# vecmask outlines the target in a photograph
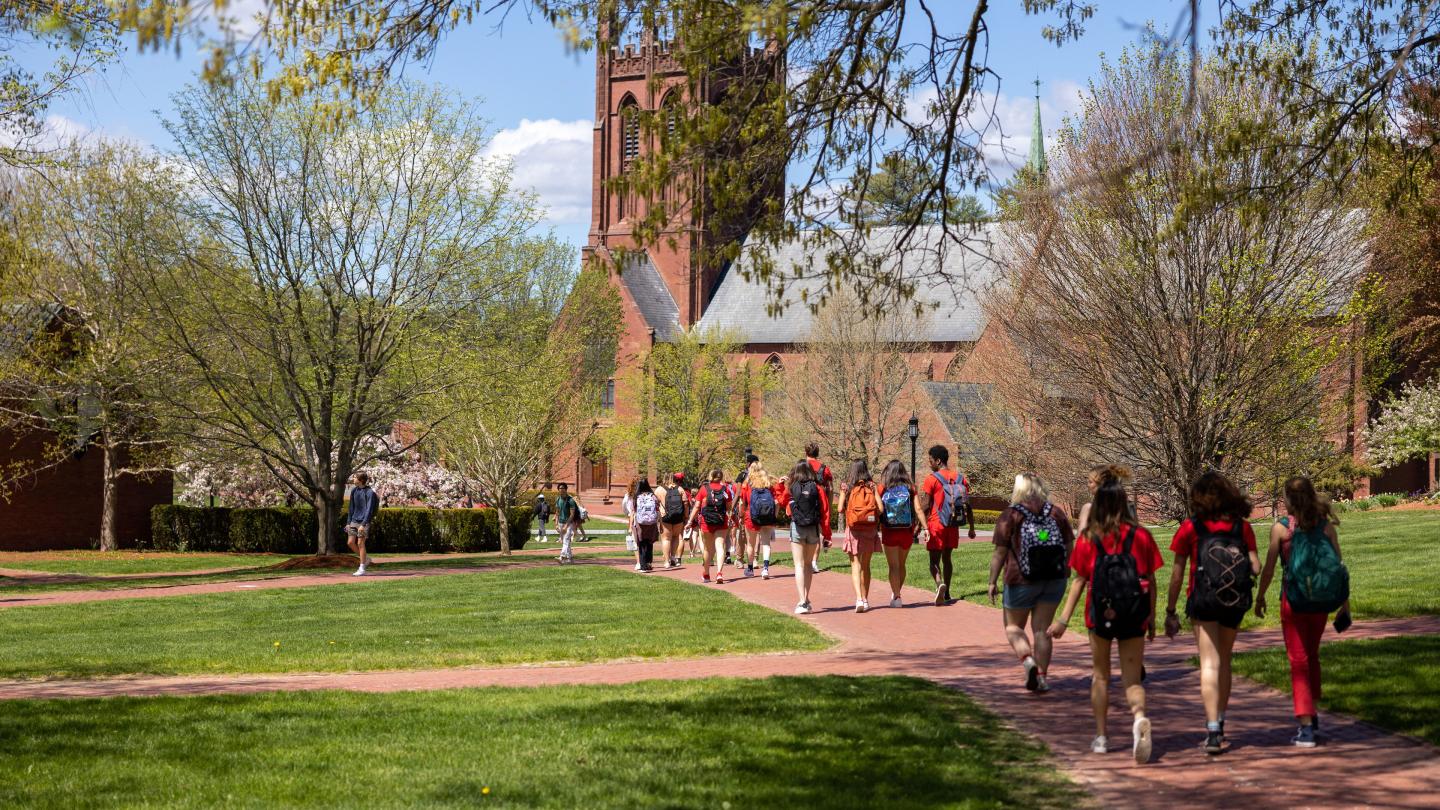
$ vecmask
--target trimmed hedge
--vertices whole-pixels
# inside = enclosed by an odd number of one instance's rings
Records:
[[[159,505],[152,509],[152,537],[149,548],[167,551],[203,551],[294,554],[314,553],[317,531],[315,512],[309,508],[238,508]],[[500,547],[498,520],[495,509],[383,508],[377,513],[366,548],[372,553],[395,552],[401,553],[498,551]],[[511,549],[522,549],[528,539],[533,510],[528,505],[509,509]],[[336,526],[337,537],[343,530],[343,516]]]

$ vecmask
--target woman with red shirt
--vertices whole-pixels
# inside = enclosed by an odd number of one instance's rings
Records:
[[[1291,673],[1293,704],[1299,727],[1291,742],[1298,747],[1315,747],[1318,730],[1318,716],[1315,705],[1321,693],[1320,643],[1329,614],[1299,612],[1292,608],[1281,588],[1281,625]],[[1297,531],[1307,540],[1323,537],[1340,557],[1336,520],[1329,502],[1318,497],[1311,480],[1296,476],[1285,483],[1285,500],[1288,516],[1272,525],[1268,551],[1255,602],[1255,614],[1262,618],[1266,611],[1266,593],[1272,580],[1278,557],[1289,570],[1292,544]],[[1337,613],[1336,628],[1342,631],[1348,623],[1349,603],[1347,599]]]
[[[897,460],[892,460],[886,466],[881,478],[880,498],[881,522],[880,540],[886,557],[889,583],[893,595],[888,606],[898,609],[904,605],[900,594],[907,576],[907,559],[911,546],[917,542],[926,543],[929,538],[918,502],[915,486],[905,465]]]
[[[1208,472],[1196,480],[1189,492],[1190,518],[1181,523],[1170,545],[1175,560],[1169,589],[1165,625],[1166,635],[1172,639],[1181,629],[1176,609],[1178,597],[1189,573],[1186,613],[1192,624],[1200,659],[1202,697],[1206,714],[1206,736],[1203,749],[1209,754],[1219,754],[1223,751],[1225,714],[1231,690],[1231,658],[1239,626],[1250,606],[1249,582],[1260,570],[1254,531],[1246,520],[1252,511],[1251,503],[1228,478],[1217,472]],[[1244,545],[1249,572],[1242,570],[1233,575],[1234,589],[1243,592],[1235,607],[1215,610],[1197,604],[1195,597],[1199,558],[1203,539],[1216,545],[1215,537],[1224,535],[1237,536]]]
[[[745,565],[745,576],[752,576],[759,551],[763,547],[762,578],[768,580],[770,576],[769,567],[776,525],[780,518],[784,493],[782,484],[772,479],[758,459],[748,466],[746,480],[740,486],[738,498],[745,533],[749,543],[750,559],[738,561]],[[769,522],[762,525],[755,523],[751,508],[751,502],[754,491],[770,491],[774,504],[774,509]]]
[[[1148,762],[1152,752],[1151,725],[1146,715],[1145,692],[1141,679],[1145,642],[1155,636],[1154,610],[1157,591],[1155,572],[1163,566],[1163,559],[1151,533],[1129,516],[1127,493],[1120,477],[1106,474],[1095,493],[1089,523],[1075,543],[1070,562],[1074,574],[1070,590],[1061,613],[1049,629],[1049,635],[1057,640],[1063,636],[1082,594],[1086,597],[1085,618],[1092,654],[1091,700],[1096,729],[1091,751],[1102,754],[1108,752],[1106,729],[1112,641],[1118,646],[1123,686],[1134,720],[1132,726],[1132,753],[1137,764]],[[1132,557],[1141,592],[1148,597],[1148,618],[1134,625],[1138,630],[1125,632],[1097,631],[1091,596],[1097,563],[1102,551],[1107,558],[1123,555],[1127,548]],[[1138,607],[1143,613],[1145,606],[1142,602]]]
[[[695,498],[689,523],[699,529],[702,552],[702,583],[711,583],[710,569],[712,565],[717,565],[715,580],[716,584],[724,584],[725,546],[731,509],[734,499],[734,489],[725,482],[723,471],[717,467],[711,471],[708,484],[702,487]]]

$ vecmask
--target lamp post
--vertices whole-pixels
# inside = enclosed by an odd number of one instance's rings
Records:
[[[907,434],[910,440],[911,446],[911,460],[910,473],[913,480],[919,480],[918,472],[916,468],[917,462],[917,444],[919,433],[919,421],[916,413],[912,410],[912,416],[908,421]]]

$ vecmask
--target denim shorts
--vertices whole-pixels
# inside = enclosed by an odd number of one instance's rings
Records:
[[[1036,581],[1028,584],[1013,585],[1005,584],[1003,591],[1003,606],[1008,609],[1030,610],[1040,603],[1057,604],[1062,600],[1065,590],[1067,579],[1060,579]]]
[[[807,545],[814,545],[820,543],[821,539],[821,533],[819,525],[800,527],[793,523],[791,525],[791,541]]]

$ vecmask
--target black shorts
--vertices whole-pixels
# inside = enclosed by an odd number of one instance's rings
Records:
[[[1197,621],[1213,621],[1228,629],[1238,630],[1249,608],[1199,613],[1193,608],[1189,599],[1187,597],[1186,612],[1187,618],[1193,623]]]

